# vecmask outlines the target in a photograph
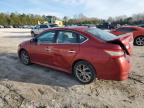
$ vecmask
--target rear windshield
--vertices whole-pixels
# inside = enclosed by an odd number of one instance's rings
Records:
[[[118,36],[116,36],[106,31],[96,28],[90,28],[86,30],[88,31],[87,32],[91,34],[97,38],[98,38],[105,41],[110,41],[118,38]]]

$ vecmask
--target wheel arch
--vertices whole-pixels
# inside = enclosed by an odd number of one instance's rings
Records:
[[[134,40],[139,37],[144,37],[144,35],[139,35],[135,37]]]
[[[21,50],[22,52],[23,50],[27,52],[28,52],[25,48],[21,48],[18,52],[18,56],[20,57]]]

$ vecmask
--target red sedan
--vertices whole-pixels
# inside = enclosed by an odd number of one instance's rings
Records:
[[[117,29],[111,31],[111,33],[115,35],[119,35],[131,32],[133,33],[134,43],[134,45],[140,46],[144,46],[144,28],[136,26],[123,26],[125,27],[121,27]]]
[[[133,44],[133,39],[132,34],[127,34],[120,37],[118,37],[114,35],[96,28],[82,27],[78,27],[74,28],[55,28],[45,31],[34,38],[28,41],[24,42],[19,45],[18,54],[20,59],[23,64],[28,65],[32,63],[34,63],[55,69],[63,71],[67,73],[73,74],[81,83],[87,84],[93,81],[95,78],[109,80],[124,80],[128,78],[128,74],[130,70],[131,67],[130,56],[132,49]]]

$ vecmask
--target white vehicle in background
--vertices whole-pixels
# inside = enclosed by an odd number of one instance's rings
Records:
[[[4,26],[2,25],[0,25],[0,28],[4,28]]]
[[[58,25],[56,24],[39,24],[41,25],[36,25],[36,26],[32,28],[31,32],[31,36],[34,37],[44,31],[48,29],[49,28],[58,27]]]

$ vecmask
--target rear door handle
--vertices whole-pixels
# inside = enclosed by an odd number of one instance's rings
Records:
[[[53,49],[49,48],[45,48],[46,51],[51,51]]]

